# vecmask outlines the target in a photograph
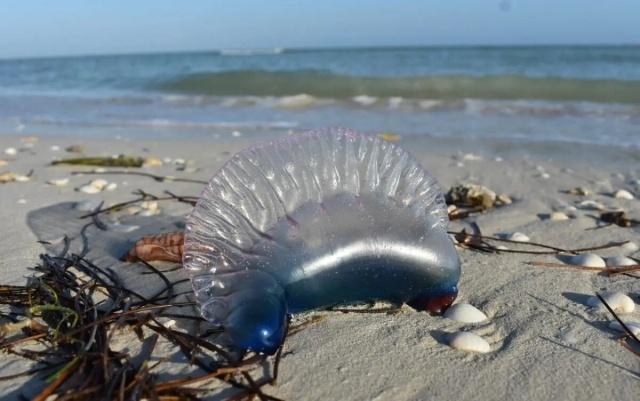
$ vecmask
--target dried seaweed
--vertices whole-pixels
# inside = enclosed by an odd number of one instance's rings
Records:
[[[74,165],[89,166],[112,167],[142,167],[145,161],[145,159],[141,157],[137,157],[121,155],[116,156],[118,157],[90,157],[72,158],[53,161],[50,165]]]
[[[544,255],[576,254],[578,253],[617,247],[622,246],[630,241],[613,242],[591,247],[567,249],[551,245],[534,242],[524,242],[489,236],[485,236],[479,233],[475,234],[467,233],[465,228],[460,231],[449,231],[448,233],[453,235],[459,246],[476,251],[491,253],[514,253],[521,254]],[[507,243],[516,245],[520,247],[542,248],[547,250],[513,249],[508,249],[498,248],[488,241],[493,241]]]
[[[158,182],[168,182],[166,181],[179,182],[193,183],[200,184],[207,184],[207,181],[194,179],[176,177],[172,176],[166,176],[156,175],[144,172],[123,170],[117,171],[72,171],[71,174],[75,175],[133,175],[147,177],[152,179]]]
[[[167,196],[162,197],[151,194],[139,189],[133,192],[133,194],[139,196],[136,199],[119,203],[103,209],[101,207],[90,213],[81,216],[81,218],[87,218],[106,213],[118,211],[135,204],[147,201],[175,201],[188,204],[194,207],[198,199],[198,196],[184,196],[176,195],[169,191],[163,191]]]
[[[6,380],[24,376],[36,376],[31,380],[40,380],[49,375],[48,385],[33,399],[41,401],[55,395],[61,400],[76,400],[98,397],[102,399],[197,399],[206,393],[206,388],[194,387],[209,380],[218,380],[238,389],[231,398],[278,400],[266,394],[261,387],[271,382],[272,378],[255,380],[250,373],[269,362],[262,355],[248,355],[240,359],[204,339],[165,326],[157,319],[164,315],[182,318],[181,314],[163,313],[167,308],[193,306],[191,302],[175,302],[174,285],[161,271],[148,263],[141,264],[164,281],[164,288],[153,296],[146,298],[129,289],[109,270],[96,265],[77,254],[56,256],[43,254],[34,269],[38,273],[24,286],[0,285],[0,304],[11,306],[14,311],[9,323],[2,326],[0,338],[0,350],[35,361],[36,365],[23,372],[0,378]],[[204,372],[162,379],[151,370],[163,362],[151,363],[156,359],[167,359],[155,347],[160,339],[176,344],[187,358]],[[113,350],[113,340],[127,327],[139,336],[140,350],[137,354]],[[106,293],[107,299],[97,303],[94,296],[98,292]],[[7,326],[19,324],[16,330],[8,330]],[[35,345],[40,347],[35,350],[24,348]]]

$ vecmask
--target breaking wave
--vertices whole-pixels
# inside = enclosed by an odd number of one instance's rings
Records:
[[[280,97],[304,94],[315,97],[341,99],[366,96],[373,97],[397,97],[419,99],[440,99],[447,100],[468,98],[494,100],[510,100],[523,99],[561,101],[580,101],[602,103],[640,103],[640,81],[630,80],[612,80],[553,78],[535,78],[512,75],[482,76],[452,76],[386,77],[364,77],[336,74],[320,71],[277,71],[243,70],[214,73],[201,73],[181,76],[158,84],[153,89],[174,93],[220,96],[276,96]]]

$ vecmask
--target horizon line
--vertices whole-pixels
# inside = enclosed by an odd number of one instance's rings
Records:
[[[6,57],[0,56],[0,61],[44,60],[49,59],[74,58],[145,56],[153,56],[187,54],[218,54],[222,55],[226,52],[238,52],[238,56],[257,55],[274,55],[291,52],[322,51],[376,50],[446,48],[515,48],[540,47],[640,47],[640,43],[626,42],[618,43],[515,43],[509,44],[505,43],[487,44],[416,44],[394,45],[354,45],[342,46],[338,45],[293,47],[280,46],[266,47],[239,47],[217,48],[185,50],[140,51],[105,53],[72,53],[53,55],[11,56]],[[232,57],[235,54],[227,54]]]

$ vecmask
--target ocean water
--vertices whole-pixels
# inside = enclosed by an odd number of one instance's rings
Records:
[[[545,142],[559,141],[640,148],[640,46],[535,46],[531,47],[448,47],[297,50],[281,49],[246,51],[71,57],[12,60],[0,60],[0,129],[21,132],[36,129],[40,134],[97,135],[126,134],[171,137],[218,137],[226,135],[273,135],[323,126],[345,126],[366,131],[442,137]]]

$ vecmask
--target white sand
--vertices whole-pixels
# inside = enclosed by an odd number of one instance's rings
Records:
[[[295,318],[299,321],[317,314],[327,317],[287,340],[277,386],[265,388],[267,393],[289,400],[555,400],[637,400],[640,384],[640,359],[616,343],[618,333],[608,328],[610,316],[590,310],[584,303],[596,291],[623,291],[640,303],[640,280],[621,275],[611,278],[571,270],[534,268],[526,261],[559,261],[548,256],[501,254],[483,254],[466,250],[460,252],[463,268],[459,301],[470,302],[488,315],[488,322],[467,326],[406,308],[396,315],[314,312]],[[565,160],[559,150],[551,158],[526,157],[498,145],[481,149],[484,160],[463,160],[461,155],[453,159],[457,145],[437,143],[426,139],[404,138],[399,143],[408,149],[437,177],[445,188],[460,182],[479,183],[516,198],[516,203],[474,218],[485,234],[520,231],[535,241],[563,247],[587,247],[617,240],[640,240],[637,228],[610,227],[587,231],[595,225],[594,212],[578,211],[577,218],[566,221],[543,220],[539,215],[551,213],[555,207],[582,199],[559,191],[585,185],[595,193],[588,197],[611,207],[622,207],[634,217],[640,219],[640,200],[616,199],[605,194],[623,188],[633,190],[629,182],[640,177],[638,166],[611,159],[609,163],[590,163],[594,158],[602,159],[602,152],[591,148],[583,160]],[[144,170],[152,173],[208,179],[231,153],[251,143],[248,138],[230,138],[219,142],[179,141],[116,141],[42,137],[33,147],[12,157],[0,154],[9,163],[0,170],[24,173],[34,169],[33,182],[0,184],[0,251],[4,257],[0,262],[0,278],[3,283],[23,283],[43,249],[26,221],[28,212],[55,204],[82,199],[103,199],[107,204],[132,199],[131,191],[140,188],[159,195],[165,188],[182,195],[199,195],[200,186],[186,183],[159,183],[144,177],[120,176],[101,177],[118,184],[117,190],[88,196],[73,190],[97,176],[69,176],[77,168],[46,166],[52,158],[74,156],[63,151],[52,152],[50,146],[84,145],[89,155],[131,154],[187,159],[199,170],[191,174],[176,172],[174,164]],[[476,355],[453,350],[444,344],[446,334],[461,329],[479,334],[490,342],[492,353]],[[14,400],[20,393],[31,394],[36,385],[25,388],[23,379],[0,383],[0,394]],[[29,365],[5,354],[0,363],[0,375],[17,373]],[[180,221],[189,209],[182,205],[161,204],[167,222]],[[19,137],[1,136],[0,151],[8,147],[23,148]],[[71,177],[69,186],[57,187],[44,184],[49,179]],[[603,256],[614,256],[621,252],[614,249],[598,252]],[[460,144],[462,152],[476,150],[472,144]],[[466,225],[457,221],[449,226],[456,231]],[[140,231],[149,233],[160,228],[155,224]],[[49,228],[39,227],[40,238]],[[51,235],[65,224],[51,228]],[[576,153],[575,147],[568,147],[568,153]],[[493,161],[499,154],[505,161]]]

